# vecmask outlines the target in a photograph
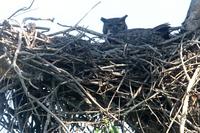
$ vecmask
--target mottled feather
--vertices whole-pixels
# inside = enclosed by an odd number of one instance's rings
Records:
[[[143,28],[127,29],[127,26],[125,20],[127,16],[128,15],[126,15],[121,18],[115,18],[107,19],[103,18],[103,20],[101,19],[104,23],[103,29],[103,33],[106,34],[111,38],[115,38],[119,40],[124,42],[133,44],[137,45],[144,44],[156,44],[165,41],[165,40],[170,38],[169,35],[170,34],[169,29],[170,27],[168,23],[162,24],[157,26],[153,28],[149,28],[145,29]],[[112,43],[115,43],[114,39],[110,39],[108,40]]]

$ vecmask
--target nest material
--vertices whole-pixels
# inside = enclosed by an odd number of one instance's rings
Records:
[[[1,29],[1,60],[0,65],[1,69],[0,112],[1,116],[0,123],[7,130],[11,132],[57,132],[61,130],[65,130],[69,132],[81,131],[92,132],[94,126],[100,129],[106,124],[105,119],[121,127],[121,130],[128,132],[134,131],[139,132],[178,132],[180,126],[184,126],[185,131],[193,131],[200,132],[199,107],[199,74],[198,70],[199,66],[199,42],[192,33],[184,38],[171,41],[153,46],[150,45],[118,44],[103,43],[99,40],[104,40],[104,35],[95,32],[81,27],[73,27],[63,31],[61,37],[54,34],[48,36],[39,31],[34,27],[30,30],[27,25],[23,28],[18,28],[11,26],[4,25]],[[69,35],[73,31],[80,33],[76,35]],[[122,123],[124,122],[128,124],[129,129]],[[182,118],[186,118],[185,124]],[[183,113],[185,108],[187,114]],[[189,38],[193,35],[193,39]]]

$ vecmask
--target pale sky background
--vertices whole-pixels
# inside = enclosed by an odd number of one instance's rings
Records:
[[[32,10],[24,14],[18,16],[13,18],[21,22],[21,18],[28,17],[51,18],[55,17],[55,23],[39,23],[43,26],[48,27],[52,27],[53,31],[59,31],[60,27],[56,25],[56,21],[57,22],[67,25],[72,26],[78,22],[84,15],[88,11],[97,3],[101,1],[101,3],[89,13],[87,17],[82,21],[81,20],[80,26],[84,26],[89,28],[98,32],[102,32],[102,23],[100,20],[101,17],[109,18],[114,17],[120,17],[126,14],[128,15],[127,20],[128,28],[140,28],[153,27],[160,24],[168,22],[173,26],[180,26],[183,21],[184,20],[189,6],[190,0],[35,0],[35,2],[32,7]],[[0,22],[9,17],[13,13],[20,8],[30,5],[31,0],[5,0],[0,6]]]

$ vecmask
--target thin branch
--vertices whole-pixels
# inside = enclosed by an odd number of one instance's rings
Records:
[[[67,133],[71,133],[70,132],[67,128],[63,121],[53,113],[43,104],[36,98],[33,96],[29,94],[28,97],[30,97],[32,99],[39,105],[48,113],[58,121],[64,128],[67,132]]]
[[[159,94],[157,91],[156,93],[149,97],[150,98],[145,99],[132,107],[123,113],[122,115],[126,115],[132,111],[136,108],[143,104],[144,103],[145,103],[155,97]]]
[[[190,76],[188,75],[186,67],[184,63],[183,54],[183,42],[181,41],[180,55],[180,57],[183,69],[186,76],[189,82],[190,79]]]
[[[197,67],[192,77],[189,81],[189,83],[186,90],[185,94],[185,98],[183,102],[182,113],[181,112],[182,116],[180,122],[180,133],[184,133],[185,123],[187,119],[188,110],[189,102],[190,93],[192,90],[197,81],[200,76],[200,66],[197,66]]]
[[[25,11],[31,8],[35,0],[32,0],[31,4],[27,7],[24,7],[19,9],[15,12],[9,17],[7,18],[10,19],[18,13],[18,12]]]
[[[76,23],[74,27],[78,26],[81,21],[92,11],[95,7],[101,3],[101,1],[100,1],[96,3],[84,16]]]
[[[124,81],[128,72],[126,72],[119,84],[111,99],[108,105],[107,110],[109,110],[113,100],[118,92]]]

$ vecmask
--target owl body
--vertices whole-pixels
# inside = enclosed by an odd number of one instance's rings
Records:
[[[148,28],[146,29],[142,28],[128,29],[126,24],[125,21],[127,15],[126,15],[121,18],[115,18],[107,19],[103,18],[103,21],[101,17],[101,21],[102,20],[104,24],[103,29],[103,33],[108,35],[111,39],[108,40],[112,43],[116,41],[112,41],[112,38],[115,38],[119,40],[124,42],[133,44],[137,45],[144,44],[156,44],[166,40],[170,38],[169,36],[170,34],[169,30],[170,26],[167,23],[159,25],[153,28]]]
[[[124,42],[129,43],[136,45],[148,44],[152,44],[152,45],[160,43],[170,38],[169,35],[170,33],[168,29],[169,29],[169,24],[162,24],[158,26],[157,26],[154,28],[148,28],[146,29],[142,28],[130,29],[120,32],[119,33],[110,35],[111,38],[116,38]]]

